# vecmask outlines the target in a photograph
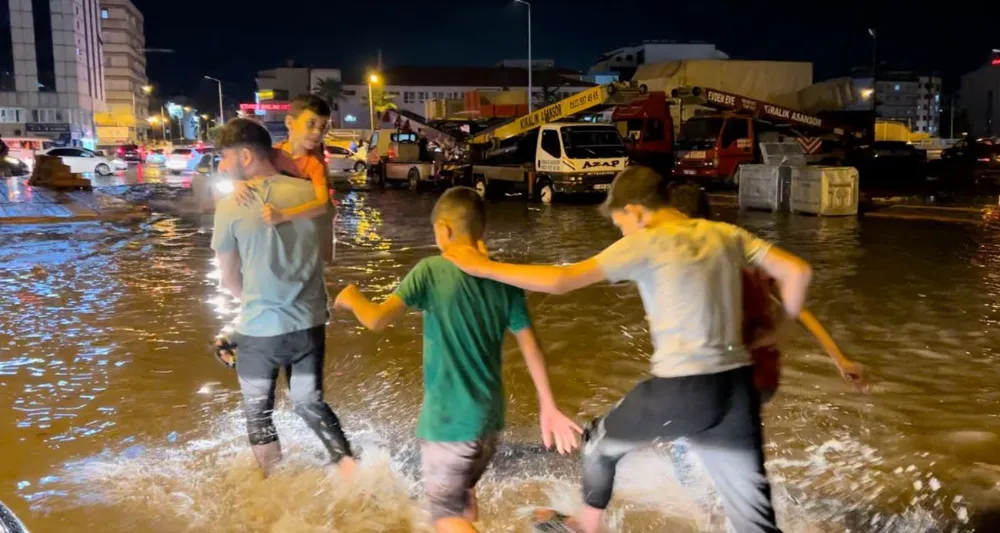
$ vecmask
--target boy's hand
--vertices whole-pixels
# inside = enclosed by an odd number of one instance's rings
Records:
[[[548,450],[554,443],[559,454],[567,454],[576,449],[579,445],[578,435],[582,435],[583,429],[553,405],[542,407],[540,413],[540,423],[543,443]]]
[[[865,377],[864,368],[861,364],[847,360],[838,366],[840,372],[845,381],[852,385],[860,391],[864,391],[867,385]]]
[[[264,205],[261,212],[263,220],[268,224],[273,225],[279,224],[285,221],[284,217],[278,209],[269,203]]]
[[[443,256],[458,267],[462,271],[472,276],[482,276],[488,269],[490,261],[484,252],[486,246],[480,241],[475,248],[468,246],[452,246],[445,250]]]
[[[351,310],[353,306],[352,305],[352,300],[361,294],[359,288],[353,283],[345,287],[337,296],[334,303],[334,309]]]
[[[249,205],[255,201],[255,196],[253,190],[246,181],[238,180],[233,180],[233,186],[234,188],[232,194],[235,199],[240,206],[245,206]]]

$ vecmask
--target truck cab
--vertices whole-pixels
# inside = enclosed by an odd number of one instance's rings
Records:
[[[670,175],[674,160],[673,155],[674,136],[673,123],[665,93],[660,91],[641,95],[628,104],[615,107],[611,118],[624,140],[627,152],[632,162],[652,168],[665,176]]]
[[[754,148],[756,144],[755,122],[752,117],[733,114],[713,114],[693,117],[683,123],[675,143],[676,160],[673,175],[707,179],[711,181],[733,182],[738,165],[754,162]]]
[[[586,123],[550,123],[522,136],[510,139],[484,151],[476,158],[479,162],[472,166],[472,182],[481,194],[517,190],[538,198],[544,203],[550,203],[557,194],[586,193],[605,193],[618,172],[627,165],[628,155],[618,130],[613,125]]]

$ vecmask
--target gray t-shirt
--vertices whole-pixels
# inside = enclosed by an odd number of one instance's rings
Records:
[[[612,282],[628,280],[636,282],[643,302],[655,351],[651,359],[653,376],[668,377],[716,373],[752,364],[741,339],[742,302],[741,270],[745,265],[758,263],[771,245],[734,225],[698,219],[690,219],[642,230],[624,237],[600,253],[596,259],[606,278]]]
[[[310,181],[279,175],[255,183],[257,201],[245,206],[239,205],[232,196],[220,200],[216,207],[212,248],[220,254],[238,250],[242,265],[242,305],[236,327],[238,333],[250,336],[269,337],[311,328],[325,323],[328,316],[326,291],[323,276],[322,239],[330,237],[330,216],[294,220],[277,225],[270,225],[263,221],[261,212],[264,201],[280,209],[291,208],[313,200],[316,194]]]

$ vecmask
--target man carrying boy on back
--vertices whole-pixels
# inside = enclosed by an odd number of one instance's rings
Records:
[[[556,408],[547,377],[544,356],[533,331],[522,290],[504,284],[468,276],[439,255],[421,260],[383,304],[373,304],[352,283],[337,296],[335,307],[352,311],[363,325],[378,332],[410,308],[424,312],[424,401],[417,427],[417,436],[422,440],[422,476],[437,531],[475,532],[472,523],[478,518],[474,488],[495,453],[497,435],[504,426],[506,400],[502,383],[501,352],[506,331],[514,333],[539,397],[543,441],[548,448],[554,441],[561,454],[577,447],[577,433],[583,431]],[[431,215],[437,247],[443,251],[455,246],[476,246],[485,231],[486,215],[484,202],[472,188],[458,187],[447,190],[437,202]]]
[[[635,281],[645,307],[655,351],[652,357],[652,377],[638,385],[609,413],[592,424],[585,436],[583,487],[585,505],[577,518],[564,523],[584,533],[597,533],[601,528],[603,513],[611,499],[617,463],[627,453],[663,441],[686,437],[700,456],[719,493],[730,522],[738,533],[778,532],[763,461],[759,397],[754,387],[751,363],[741,338],[741,271],[745,265],[759,265],[778,282],[786,313],[795,317],[803,305],[811,274],[808,263],[732,225],[688,218],[672,207],[663,178],[649,168],[633,166],[616,176],[604,207],[624,236],[597,256],[569,266],[535,266],[494,263],[473,247],[451,248],[444,255],[467,273],[539,292],[561,294],[603,281]]]
[[[307,201],[313,192],[307,182],[278,174],[272,163],[270,136],[261,125],[246,119],[235,119],[224,125],[216,145],[222,156],[221,168],[236,180],[249,182],[248,190],[254,191],[255,202],[242,206],[231,196],[220,200],[216,210],[212,243],[219,265],[222,286],[242,302],[235,329],[240,352],[235,364],[243,397],[250,445],[266,476],[283,457],[272,417],[279,371],[284,368],[288,379],[290,396],[295,411],[315,433],[329,452],[332,462],[337,463],[349,474],[354,465],[350,446],[333,411],[323,399],[323,366],[325,354],[325,325],[328,313],[319,234],[323,233],[317,218],[302,219],[275,227],[263,221],[260,206],[267,201],[281,209]]]

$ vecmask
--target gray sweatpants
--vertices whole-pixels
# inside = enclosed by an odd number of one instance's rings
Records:
[[[592,424],[585,434],[583,486],[585,503],[593,508],[605,509],[611,499],[617,462],[627,453],[647,447],[656,441],[668,442],[683,437],[701,459],[719,494],[730,522],[736,533],[773,533],[779,531],[771,502],[770,486],[764,468],[759,398],[753,384],[752,367],[748,366],[716,374],[650,379],[639,384],[609,413]]]

